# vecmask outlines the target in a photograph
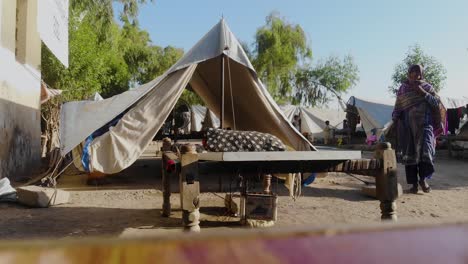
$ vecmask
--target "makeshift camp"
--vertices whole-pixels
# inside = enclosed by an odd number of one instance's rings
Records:
[[[193,231],[199,230],[200,210],[200,174],[215,172],[221,175],[233,175],[233,171],[242,178],[241,203],[243,220],[275,221],[277,196],[271,190],[272,174],[280,177],[285,174],[285,184],[294,196],[300,195],[302,173],[339,171],[367,173],[376,177],[376,185],[383,219],[396,220],[395,205],[397,184],[396,177],[396,160],[389,144],[383,144],[379,146],[375,159],[362,159],[359,151],[330,151],[313,152],[314,146],[296,130],[283,114],[259,79],[241,46],[222,19],[217,25],[206,34],[203,38],[163,75],[148,83],[119,95],[100,101],[89,101],[71,102],[64,105],[61,114],[61,151],[64,155],[84,142],[81,160],[85,171],[111,174],[119,172],[132,164],[152,140],[172,111],[187,84],[220,119],[220,127],[243,131],[254,131],[254,141],[259,132],[271,134],[284,143],[286,149],[292,148],[299,151],[219,152],[197,153],[194,147],[189,145],[180,149],[180,156],[170,151],[162,151],[163,215],[170,211],[170,176],[179,177],[183,227]],[[263,195],[250,192],[247,176],[263,174]],[[266,216],[263,209],[271,213]]]
[[[347,118],[349,121],[351,129],[356,128],[357,120],[359,120],[367,136],[373,135],[371,131],[375,129],[377,138],[378,138],[388,129],[392,122],[392,114],[394,106],[394,100],[381,101],[375,100],[370,100],[354,97],[356,96],[351,96],[347,103]]]
[[[86,170],[107,173],[116,173],[128,167],[139,157],[161,127],[175,105],[188,83],[204,102],[220,119],[222,126],[240,130],[253,130],[274,135],[295,150],[309,150],[314,148],[301,134],[292,127],[259,79],[253,67],[238,41],[222,19],[190,50],[174,65],[161,76],[146,84],[116,96],[100,101],[85,101],[64,103],[61,114],[61,153],[65,155],[85,140],[82,161]]]
[[[293,121],[294,115],[299,115],[301,122],[301,133],[310,133],[315,139],[324,137],[323,131],[325,127],[325,121],[330,121],[330,126],[336,129],[343,129],[343,120],[346,119],[346,113],[341,110],[327,109],[313,108],[309,108],[291,105],[286,105],[281,107],[283,112],[289,121]]]

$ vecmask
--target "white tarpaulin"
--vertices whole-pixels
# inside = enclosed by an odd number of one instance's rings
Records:
[[[163,124],[176,104],[178,99],[181,95],[196,67],[196,63],[185,69],[175,72],[160,82],[157,89],[153,89],[122,117],[116,126],[110,128],[108,132],[96,138],[90,146],[90,152],[89,167],[90,171],[97,171],[107,173],[116,173],[126,168],[139,158],[147,146],[152,140]],[[165,103],[159,103],[155,102],[156,97],[159,102]]]
[[[325,121],[329,121],[331,127],[338,129],[343,129],[343,122],[346,118],[346,113],[341,110],[328,109],[314,108],[309,108],[291,105],[286,105],[281,107],[285,116],[287,117],[289,121],[293,120],[294,115],[298,114],[300,116],[301,124],[301,132],[307,132],[312,134],[314,138],[323,138],[324,136],[323,131],[325,127]]]
[[[118,122],[106,132],[92,140],[86,150],[89,150],[89,170],[107,173],[116,173],[130,166],[140,155],[158,131],[170,113],[188,83],[210,109],[219,117],[221,94],[220,88],[222,55],[224,56],[225,72],[225,126],[242,130],[252,130],[272,134],[281,139],[284,143],[297,150],[309,150],[313,147],[286,119],[257,76],[241,46],[222,19],[218,24],[209,31],[195,46],[164,74],[151,82],[116,96],[100,101],[84,101],[67,103],[62,107],[61,118],[61,148],[63,156],[77,146],[96,131],[112,121]]]
[[[66,103],[62,106],[61,113],[60,131],[61,137],[61,147],[62,155],[64,155],[72,150],[76,146],[82,142],[95,131],[106,124],[135,103],[160,81],[163,78],[159,77],[158,78],[146,84],[113,97],[100,101],[79,101]]]
[[[215,127],[219,127],[219,120],[214,114],[214,113],[204,106],[198,105],[192,105],[191,108],[191,131],[201,131],[202,129],[202,122],[204,122],[205,126],[215,128]]]
[[[463,97],[457,98],[441,97],[441,102],[442,102],[446,109],[450,109],[462,107],[468,105],[468,98]]]
[[[361,123],[367,136],[372,135],[371,129],[376,129],[376,134],[378,138],[392,123],[392,114],[394,106],[394,98],[387,101],[371,100],[358,98],[352,95],[348,101],[348,105],[355,106],[359,114]]]
[[[65,67],[68,67],[68,18],[69,0],[38,0],[38,14],[37,19],[38,31],[41,39],[50,50]]]
[[[331,128],[339,129],[343,129],[343,122],[346,118],[346,113],[342,110],[325,109],[313,108],[301,108],[301,128],[305,131],[309,132],[313,134],[314,138],[323,138],[324,136],[323,131],[325,127],[325,121],[329,120]]]

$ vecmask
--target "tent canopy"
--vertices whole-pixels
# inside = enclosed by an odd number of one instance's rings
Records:
[[[291,126],[259,79],[240,44],[222,19],[203,38],[163,75],[150,82],[116,96],[100,101],[83,101],[66,103],[62,108],[61,117],[61,150],[63,156],[70,151],[99,129],[119,117],[118,122],[105,133],[93,139],[88,147],[89,155],[89,170],[107,173],[116,173],[130,166],[141,154],[161,127],[188,83],[216,116],[220,117],[221,87],[221,67],[224,60],[225,92],[225,107],[224,126],[242,130],[253,130],[272,134],[281,139],[284,143],[297,150],[309,150],[315,148]]]
[[[307,132],[312,134],[316,138],[323,138],[324,136],[323,131],[325,127],[325,121],[329,121],[331,126],[338,129],[343,129],[343,122],[346,118],[346,113],[341,110],[328,109],[314,108],[308,108],[299,106],[289,105],[285,105],[280,107],[289,121],[293,120],[294,115],[299,114],[301,121],[301,132]]]
[[[371,129],[377,129],[377,137],[379,137],[390,125],[392,121],[392,114],[394,106],[394,100],[389,100],[385,101],[381,100],[373,100],[358,98],[354,96],[351,96],[347,104],[356,108],[360,117],[361,122],[365,132],[367,136],[372,135]]]

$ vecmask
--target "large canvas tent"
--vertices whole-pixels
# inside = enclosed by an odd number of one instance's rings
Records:
[[[128,167],[139,157],[161,127],[181,95],[188,83],[204,102],[217,116],[221,116],[222,89],[222,78],[225,77],[224,102],[224,126],[240,130],[253,130],[273,134],[295,150],[310,150],[315,148],[305,138],[292,127],[261,82],[240,44],[222,19],[191,49],[174,65],[161,76],[146,84],[116,96],[100,101],[85,101],[64,103],[61,114],[61,151],[63,156],[84,141],[88,142],[85,147],[89,170],[107,173],[116,173]],[[111,123],[109,130],[96,137],[89,137]]]
[[[326,109],[316,108],[309,108],[298,106],[290,105],[280,106],[283,112],[290,122],[293,120],[294,115],[299,115],[301,122],[301,133],[307,132],[312,134],[314,138],[323,138],[324,136],[325,121],[329,121],[331,126],[337,129],[343,129],[343,120],[346,119],[346,113],[341,110]]]

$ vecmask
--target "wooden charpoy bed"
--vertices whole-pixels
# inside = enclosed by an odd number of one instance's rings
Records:
[[[361,159],[361,151],[296,151],[274,152],[227,152],[205,153],[189,153],[181,154],[180,158],[174,153],[169,151],[163,152],[162,164],[163,172],[163,216],[169,216],[171,211],[170,198],[171,194],[170,185],[170,178],[175,177],[179,178],[181,208],[183,212],[182,220],[185,229],[199,230],[199,214],[198,210],[201,204],[199,200],[200,186],[203,182],[203,175],[214,172],[222,174],[230,173],[243,174],[260,173],[264,174],[289,173],[336,172],[353,173],[375,177],[377,197],[380,201],[381,215],[382,219],[396,220],[396,201],[398,195],[397,176],[397,164],[394,151],[389,143],[382,143],[377,146],[373,159]],[[173,170],[166,170],[171,164],[175,164]],[[241,192],[241,197],[247,195],[245,190]]]

